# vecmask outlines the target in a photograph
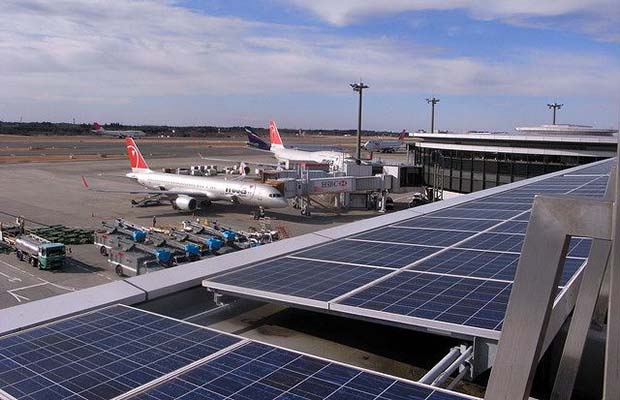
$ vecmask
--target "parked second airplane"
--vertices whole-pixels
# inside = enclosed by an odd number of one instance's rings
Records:
[[[363,146],[367,151],[372,152],[377,152],[392,153],[400,149],[404,144],[404,139],[408,134],[407,130],[403,130],[400,134],[397,140],[370,140],[366,142]]]
[[[105,136],[111,136],[120,138],[133,137],[141,137],[146,135],[143,131],[135,130],[106,130],[100,125],[96,122],[94,122],[93,127],[91,131],[97,134]]]
[[[98,192],[142,194],[149,195],[162,195],[169,198],[174,208],[186,211],[192,211],[203,205],[207,205],[214,201],[226,201],[238,204],[261,206],[265,208],[282,208],[288,206],[287,202],[279,191],[270,185],[240,180],[227,180],[213,177],[191,176],[156,172],[150,169],[132,138],[126,138],[127,150],[131,165],[132,172],[125,175],[149,189],[132,191],[122,190],[90,189]],[[84,185],[88,188],[88,182],[83,178]]]

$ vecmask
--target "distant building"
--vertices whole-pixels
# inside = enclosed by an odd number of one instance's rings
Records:
[[[617,143],[617,130],[596,128],[582,125],[542,125],[531,127],[516,127],[517,134],[499,133],[416,133],[412,136],[420,141],[414,144],[415,163],[422,167],[424,182],[429,183],[434,181],[434,166],[439,165],[439,174],[443,176],[443,187],[447,190],[468,193],[583,164],[606,158],[615,156]]]

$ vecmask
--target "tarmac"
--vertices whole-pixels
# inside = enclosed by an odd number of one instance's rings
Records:
[[[0,222],[9,223],[14,221],[16,216],[24,216],[29,227],[57,224],[97,229],[102,221],[121,218],[149,227],[155,215],[158,227],[180,226],[183,220],[217,221],[220,225],[242,230],[261,225],[251,217],[255,207],[217,203],[192,213],[173,210],[170,204],[144,208],[132,207],[131,200],[141,196],[122,193],[102,193],[89,190],[82,185],[82,176],[86,178],[89,187],[101,189],[132,190],[142,187],[124,176],[129,170],[124,140],[113,138],[0,136]],[[41,271],[17,260],[14,255],[0,255],[0,308],[105,283],[118,278],[94,246],[72,246],[67,267],[59,271]],[[199,155],[250,162],[276,162],[271,154],[247,148],[241,138],[230,138],[211,140],[191,138],[141,138],[137,142],[151,169],[186,167],[198,164],[217,164],[221,169],[224,163],[199,159]],[[290,207],[285,209],[266,210],[267,219],[263,222],[275,229],[280,227],[291,236],[295,236],[377,215],[375,211],[352,211],[340,213],[318,209],[313,211],[312,217],[302,216],[298,210]],[[321,137],[306,138],[291,137],[288,142],[330,146],[339,145],[348,149],[356,140],[352,137],[335,138]],[[75,155],[92,156],[98,154],[106,156],[82,159]],[[405,154],[389,155],[394,159],[404,158]]]
[[[90,187],[131,190],[141,187],[124,176],[129,170],[124,141],[112,138],[33,137],[0,136],[0,222],[13,222],[16,216],[25,216],[27,226],[59,224],[87,228],[99,228],[102,221],[121,217],[148,227],[155,215],[158,227],[179,226],[184,219],[195,218],[211,221],[237,229],[247,229],[258,224],[252,217],[253,208],[219,203],[194,213],[179,212],[166,205],[144,208],[132,207],[131,202],[136,196],[120,193],[101,194],[82,187],[81,176],[85,176]],[[216,310],[209,293],[201,287],[162,300],[145,303],[142,307],[196,323],[258,340],[410,379],[418,379],[458,342],[454,339],[278,306],[243,300],[233,304],[228,312]],[[67,264],[62,270],[52,271],[39,270],[17,260],[14,254],[0,254],[0,309],[105,283],[119,279],[94,245],[70,246]],[[144,138],[137,142],[151,169],[186,167],[198,164],[216,164],[221,168],[225,164],[200,159],[198,154],[247,162],[275,162],[270,154],[246,148],[240,137],[222,140],[155,138]],[[301,216],[299,210],[290,208],[266,211],[268,224],[284,228],[291,237],[378,215],[375,211],[351,211],[339,214],[323,210],[314,210],[311,217]],[[287,141],[315,145],[340,146],[351,153],[355,138],[304,137]],[[410,194],[393,195],[397,209],[405,207]],[[404,162],[407,158],[403,152],[382,157],[387,160]],[[477,385],[460,385],[461,390],[473,394],[481,394]]]

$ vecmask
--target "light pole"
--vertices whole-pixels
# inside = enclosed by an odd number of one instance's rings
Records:
[[[432,109],[431,118],[431,129],[430,133],[434,133],[434,117],[435,113],[434,112],[435,106],[440,100],[434,97],[430,98],[432,99],[426,98],[427,103],[431,104]]]
[[[369,86],[365,85],[360,78],[360,82],[351,84],[350,85],[354,91],[359,93],[359,99],[358,118],[357,141],[357,159],[358,165],[361,161],[361,137],[362,115],[362,104],[363,90],[369,88]]]
[[[553,109],[553,125],[557,124],[556,123],[556,110],[561,109],[563,105],[556,102],[552,103],[547,104],[547,105],[549,109]]]

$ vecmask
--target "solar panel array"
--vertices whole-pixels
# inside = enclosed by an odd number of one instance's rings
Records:
[[[596,166],[583,168],[587,173],[573,172],[548,178],[454,206],[299,251],[264,262],[260,262],[205,280],[204,286],[242,296],[251,292],[251,296],[307,306],[306,299],[321,300],[321,304],[309,305],[342,313],[395,322],[407,325],[430,327],[453,333],[498,339],[527,226],[534,196],[538,194],[558,195],[563,194],[602,197],[605,192],[611,163],[607,162]],[[573,237],[560,284],[562,288],[569,284],[584,264],[589,252],[591,239]],[[336,279],[319,282],[324,270],[336,267],[347,279],[343,281]],[[286,278],[273,280],[271,270]],[[373,281],[366,282],[373,274],[379,275]],[[311,282],[313,287],[303,287],[303,282]]]
[[[97,399],[127,398],[159,400],[186,399],[275,399],[318,400],[322,399],[431,400],[456,400],[470,397],[370,372],[244,339],[202,327],[124,306],[114,306],[0,338],[0,398],[35,399]]]

